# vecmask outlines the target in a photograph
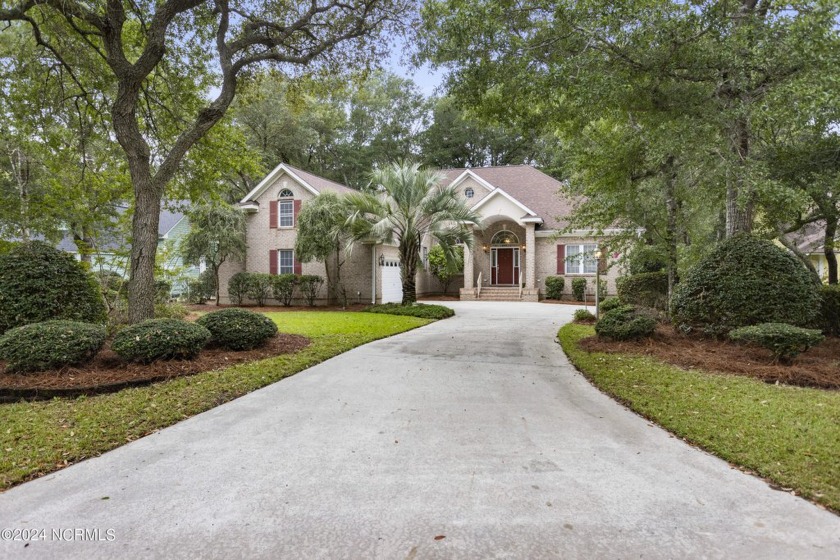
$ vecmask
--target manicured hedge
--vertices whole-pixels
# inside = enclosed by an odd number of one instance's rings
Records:
[[[181,320],[164,318],[148,320],[126,327],[117,334],[112,342],[111,347],[120,357],[128,361],[146,363],[167,359],[190,359],[195,358],[211,337],[210,331],[203,326]]]
[[[206,328],[211,334],[209,344],[216,346],[238,351],[258,347],[277,334],[278,330],[276,324],[270,319],[264,315],[243,309],[229,308],[209,313],[199,318],[196,323]]]
[[[324,283],[324,278],[317,275],[301,275],[297,281],[298,289],[306,300],[309,306],[313,306],[317,295]]]
[[[587,285],[587,280],[584,278],[572,278],[572,291],[575,301],[584,301]]]
[[[600,336],[615,340],[628,340],[650,336],[655,331],[656,321],[637,307],[630,305],[625,305],[606,312],[595,325],[595,331]]]
[[[805,351],[823,341],[824,337],[819,330],[801,328],[782,323],[764,323],[756,325],[738,328],[729,332],[729,337],[732,341],[753,343],[773,351],[774,359],[788,362],[800,353]]]
[[[7,253],[0,256],[0,333],[22,325],[56,319],[61,319],[91,323],[104,323],[106,319],[106,308],[98,283],[72,255],[55,249],[39,240],[16,245]]]
[[[595,321],[596,319],[595,315],[586,309],[577,309],[574,314],[574,321],[582,323],[590,323]]]
[[[363,310],[366,312],[411,316],[430,319],[442,319],[454,316],[455,312],[450,308],[441,305],[423,304],[416,303],[411,305],[403,305],[395,303],[388,303],[369,306]]]
[[[546,298],[554,300],[560,300],[562,297],[565,281],[564,277],[560,276],[549,276],[545,278]]]
[[[297,284],[298,278],[296,275],[289,273],[277,275],[272,277],[272,290],[274,298],[282,304],[287,307],[291,305],[295,288]]]
[[[248,293],[250,278],[250,273],[244,272],[240,272],[233,275],[228,282],[228,293],[232,302],[237,305],[241,305],[246,297],[248,297]]]
[[[803,265],[792,255],[768,241],[742,234],[723,241],[685,275],[674,291],[671,302],[672,319],[677,326],[685,331],[697,328],[714,335],[722,335],[735,328],[769,322],[808,327],[814,324],[819,313],[821,302],[819,288]]]
[[[272,295],[272,282],[273,276],[265,273],[249,273],[247,284],[247,296],[251,299],[255,301],[258,306],[264,306],[267,300]]]
[[[624,303],[657,309],[665,311],[668,309],[668,276],[666,272],[646,272],[619,278],[616,283],[617,290],[619,299]]]
[[[102,347],[106,338],[106,327],[102,325],[63,320],[53,320],[21,326],[7,331],[0,339],[0,359],[7,361],[7,372],[24,372],[48,370],[70,365],[79,365],[90,361]]]

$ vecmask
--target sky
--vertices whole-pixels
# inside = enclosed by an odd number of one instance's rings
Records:
[[[410,60],[411,53],[409,49],[404,43],[402,38],[396,38],[388,62],[384,64],[385,68],[400,76],[413,80],[425,96],[432,96],[443,83],[445,75],[445,71],[441,69],[434,70],[427,63],[418,68],[413,65]]]

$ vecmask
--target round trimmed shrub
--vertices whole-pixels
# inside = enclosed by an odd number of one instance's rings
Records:
[[[243,309],[230,308],[212,312],[202,316],[196,322],[207,329],[211,334],[209,344],[232,350],[247,350],[261,345],[274,336],[278,331],[276,324],[266,316]]]
[[[558,300],[562,299],[563,290],[565,285],[565,279],[561,276],[546,276],[545,281],[546,299]]]
[[[106,328],[102,325],[63,320],[53,320],[16,327],[6,332],[0,339],[0,359],[7,361],[7,372],[26,372],[56,369],[66,366],[83,364],[91,360],[101,348],[106,338]]]
[[[813,324],[820,310],[821,301],[819,288],[803,265],[792,255],[768,241],[744,234],[729,238],[721,243],[688,272],[674,291],[671,302],[672,321],[684,332],[698,327],[708,334],[720,336],[735,328],[769,322],[808,327]]]
[[[646,337],[652,335],[656,326],[656,321],[637,307],[630,305],[625,305],[606,312],[595,325],[595,331],[599,336],[615,340],[628,340]]]
[[[98,283],[72,255],[58,250],[39,240],[16,245],[7,253],[0,256],[0,333],[22,325],[60,319],[92,323],[104,323],[106,319],[106,309]]]
[[[734,341],[751,343],[759,345],[773,352],[774,360],[788,363],[799,354],[822,342],[825,338],[819,330],[802,328],[780,323],[763,323],[753,326],[743,327],[733,330],[729,334],[729,338]]]
[[[822,300],[821,309],[821,315],[819,321],[819,326],[824,334],[832,336],[840,336],[840,285],[825,285],[821,287],[821,296]]]
[[[617,297],[609,297],[600,303],[600,310],[603,314],[607,312],[622,306],[624,303]]]
[[[574,322],[589,323],[594,322],[596,319],[595,315],[586,309],[579,309],[574,312],[573,318]]]
[[[618,278],[616,285],[619,299],[627,304],[637,305],[666,311],[668,307],[668,272],[646,272]]]
[[[164,318],[147,320],[127,327],[120,331],[115,337],[110,348],[126,361],[148,363],[159,360],[172,359],[191,359],[196,357],[211,337],[210,331],[201,325],[181,320]]]

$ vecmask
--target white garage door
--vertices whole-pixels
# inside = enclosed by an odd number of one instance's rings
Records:
[[[400,303],[402,300],[402,288],[399,261],[394,260],[390,261],[386,260],[383,266],[380,266],[382,282],[382,303],[389,303],[393,302]]]

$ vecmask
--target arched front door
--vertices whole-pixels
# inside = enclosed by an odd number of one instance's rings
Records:
[[[492,240],[491,255],[491,284],[496,285],[518,285],[520,274],[520,254],[519,241],[517,236],[508,230],[502,230],[495,234]]]

